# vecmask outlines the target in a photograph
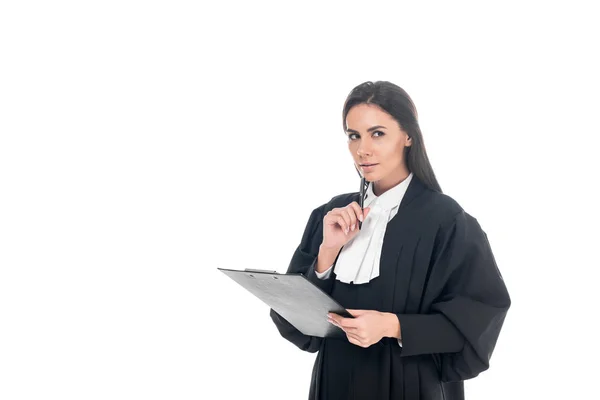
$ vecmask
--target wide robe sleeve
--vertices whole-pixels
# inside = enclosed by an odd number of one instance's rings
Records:
[[[309,280],[330,295],[335,277],[333,272],[325,279],[318,278],[315,271],[319,250],[323,237],[323,223],[325,204],[313,210],[306,225],[301,241],[294,253],[286,273],[302,273]],[[271,308],[270,315],[281,335],[286,339],[291,342],[304,351],[315,352],[319,350],[322,338],[318,337],[304,335],[286,320]]]
[[[434,246],[428,286],[425,292],[423,302],[430,305],[426,314],[397,314],[400,323],[403,345],[401,357],[425,354],[432,354],[439,368],[441,380],[445,382],[458,381],[472,378],[489,368],[489,362],[511,301],[502,277],[498,269],[486,235],[476,220],[462,210],[454,218],[439,229]]]

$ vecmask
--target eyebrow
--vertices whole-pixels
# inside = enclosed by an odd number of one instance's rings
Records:
[[[368,129],[367,128],[367,132],[371,132],[375,130],[383,128],[383,129],[387,129],[387,128],[383,126],[377,125],[378,126],[374,126]],[[347,129],[345,130],[349,133],[354,133],[358,134],[359,132],[356,131],[351,129]]]

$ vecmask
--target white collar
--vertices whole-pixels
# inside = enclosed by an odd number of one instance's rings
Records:
[[[373,182],[369,183],[366,193],[366,197],[364,203],[364,209],[374,204],[384,210],[391,210],[399,205],[406,192],[413,176],[412,171],[407,178],[398,184],[379,196],[376,196],[373,191]]]
[[[371,208],[358,234],[343,247],[338,257],[334,271],[339,281],[346,283],[364,284],[379,276],[380,258],[387,225],[394,211],[400,204],[412,179],[412,172],[406,179],[379,196],[375,196],[372,190],[372,182],[368,186],[364,206]]]

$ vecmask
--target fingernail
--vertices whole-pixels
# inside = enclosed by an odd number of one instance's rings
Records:
[[[362,223],[363,221],[363,215],[359,215],[359,219]]]
[[[348,228],[345,229],[345,233],[347,236],[348,232]]]
[[[355,224],[353,224],[351,228],[352,231],[356,230],[355,229]]]

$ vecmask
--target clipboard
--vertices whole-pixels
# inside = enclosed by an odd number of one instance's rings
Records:
[[[266,304],[290,323],[303,334],[310,336],[333,338],[347,338],[343,330],[327,321],[327,313],[331,312],[349,318],[354,318],[348,311],[321,289],[312,283],[301,273],[282,274],[272,271],[255,269],[235,270],[231,269],[217,268]]]

